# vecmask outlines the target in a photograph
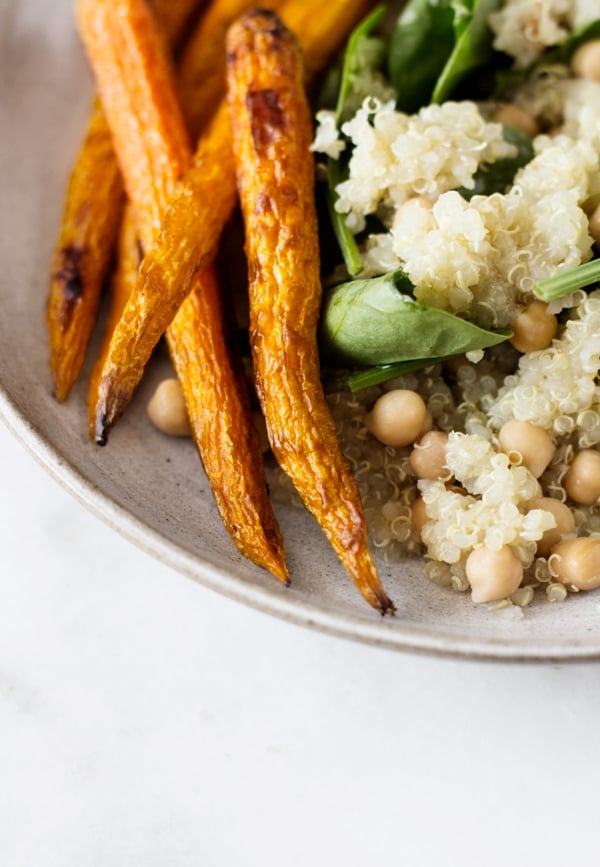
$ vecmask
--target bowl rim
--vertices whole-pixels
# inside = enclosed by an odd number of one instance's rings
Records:
[[[544,663],[597,661],[600,657],[600,636],[590,638],[588,632],[580,642],[557,641],[553,643],[545,639],[509,641],[504,637],[482,639],[441,631],[437,626],[430,629],[405,625],[388,628],[382,619],[364,620],[355,618],[344,612],[334,612],[316,602],[281,593],[279,587],[253,584],[185,550],[113,500],[110,495],[92,482],[50,444],[42,432],[20,408],[3,382],[0,371],[0,417],[8,429],[26,448],[51,477],[93,514],[139,548],[171,568],[228,598],[289,622],[340,637],[378,647],[449,658],[498,662],[529,662]]]

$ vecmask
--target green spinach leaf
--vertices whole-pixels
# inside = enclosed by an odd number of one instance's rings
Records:
[[[348,42],[345,54],[336,109],[336,121],[338,128],[348,113],[357,107],[355,84],[363,74],[370,72],[383,61],[382,42],[370,38],[370,34],[380,22],[386,10],[384,6],[379,6],[353,31]],[[355,276],[362,270],[362,258],[354,236],[348,227],[344,215],[336,211],[335,204],[338,198],[335,187],[347,177],[347,163],[342,153],[338,160],[329,158],[327,162],[328,208],[335,235],[347,269],[350,276]]]
[[[398,94],[397,107],[407,113],[412,113],[429,102],[437,80],[453,50],[455,40],[454,27],[454,13],[448,0],[409,0],[398,18],[391,36],[388,49],[388,75]]]
[[[371,75],[382,66],[384,60],[386,47],[383,39],[371,36],[372,32],[378,26],[385,14],[387,7],[379,5],[354,29],[350,36],[345,50],[340,87],[336,108],[336,121],[338,126],[357,110],[364,98],[370,94],[363,91],[361,84],[362,79]]]
[[[321,319],[320,345],[323,359],[338,366],[362,367],[423,360],[428,363],[441,358],[484,348],[501,342],[511,335],[511,331],[493,332],[482,329],[470,322],[445,311],[420,304],[411,296],[412,284],[401,270],[375,278],[352,281],[338,285],[325,296]]]
[[[448,99],[461,80],[470,72],[488,62],[493,53],[491,32],[488,25],[488,15],[500,6],[500,0],[451,0],[450,4],[454,14],[454,48],[437,80],[432,96],[432,102],[441,103]]]

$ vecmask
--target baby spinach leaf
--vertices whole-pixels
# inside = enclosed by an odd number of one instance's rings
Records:
[[[484,330],[470,322],[445,311],[420,304],[409,294],[413,288],[407,276],[401,270],[375,278],[352,281],[338,285],[325,296],[321,319],[320,344],[323,358],[339,366],[369,366],[413,361],[417,359],[432,360],[480,349],[502,342],[511,334],[507,331],[495,332]]]
[[[454,47],[436,82],[431,102],[440,103],[448,99],[455,88],[468,73],[488,62],[493,52],[492,43],[492,35],[488,25],[488,15],[499,7],[501,0],[451,0],[451,5],[454,15]]]
[[[398,18],[388,47],[388,73],[391,81],[398,91],[398,109],[410,113],[431,102],[440,103],[446,100],[466,75],[487,62],[493,54],[491,33],[487,21],[488,15],[500,5],[500,0],[410,0]]]
[[[370,33],[378,25],[386,11],[385,7],[379,6],[368,15],[355,29],[349,39],[344,58],[336,110],[336,121],[338,128],[348,114],[358,107],[356,97],[355,84],[363,74],[373,70],[383,59],[383,43],[379,40],[370,39]],[[354,236],[348,227],[344,215],[336,211],[335,204],[337,200],[336,186],[347,177],[347,164],[342,154],[338,160],[327,159],[328,209],[335,235],[347,270],[351,277],[356,275],[362,270],[362,259]]]
[[[355,29],[350,36],[345,50],[340,87],[336,108],[336,121],[339,126],[347,117],[355,112],[364,98],[370,94],[362,92],[360,85],[361,78],[381,67],[384,59],[385,49],[385,40],[370,36],[372,32],[378,25],[386,13],[386,7],[380,5],[373,10]]]
[[[388,75],[398,94],[398,109],[411,114],[429,102],[437,80],[453,50],[455,38],[454,29],[454,13],[448,0],[409,0],[396,22],[388,47]]]
[[[327,203],[331,223],[347,270],[350,276],[355,277],[362,269],[362,258],[355,237],[347,225],[345,215],[336,211],[335,206],[337,199],[336,186],[344,180],[346,175],[339,160],[329,158],[327,162],[327,182],[328,186]]]
[[[519,169],[531,161],[534,154],[531,138],[524,133],[511,127],[503,126],[503,139],[517,147],[517,156],[500,159],[490,164],[482,164],[473,177],[474,187],[468,189],[462,186],[458,191],[466,200],[470,200],[474,195],[490,195],[496,192],[505,192],[513,183],[515,175]]]

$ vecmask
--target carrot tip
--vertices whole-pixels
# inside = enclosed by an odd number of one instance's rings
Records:
[[[380,604],[379,609],[382,617],[388,615],[393,616],[396,612],[396,607],[390,599],[386,597],[384,602]]]
[[[108,443],[108,438],[109,424],[108,426],[106,415],[103,413],[97,416],[96,419],[94,431],[94,441],[99,446],[104,446]]]

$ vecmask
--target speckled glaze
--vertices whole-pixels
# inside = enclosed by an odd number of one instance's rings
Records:
[[[91,83],[75,31],[70,0],[57,0],[50,16],[42,0],[8,0],[0,11],[0,169],[2,180],[0,231],[2,315],[0,319],[0,415],[50,472],[86,506],[135,543],[179,571],[229,597],[287,619],[353,639],[396,649],[500,660],[564,661],[600,658],[600,594],[572,595],[565,604],[553,605],[541,600],[528,609],[524,618],[514,624],[472,604],[468,595],[441,590],[424,579],[417,560],[394,566],[381,565],[382,578],[398,609],[396,617],[383,619],[368,607],[350,583],[312,518],[296,510],[278,507],[293,583],[288,590],[239,555],[223,528],[193,443],[160,435],[146,419],[145,407],[156,381],[170,368],[165,357],[155,360],[124,419],[116,427],[106,448],[100,449],[88,441],[86,427],[86,373],[65,404],[59,405],[51,395],[44,316],[50,255],[57,232],[68,173],[80,141],[91,96]]]

